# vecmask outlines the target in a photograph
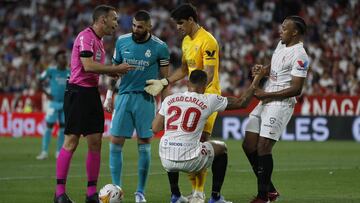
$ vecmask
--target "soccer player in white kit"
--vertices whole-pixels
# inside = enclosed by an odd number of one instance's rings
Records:
[[[167,170],[172,195],[171,198],[171,203],[182,203],[187,202],[187,199],[181,195],[178,183],[179,171],[190,173],[195,173],[212,166],[213,177],[211,198],[208,203],[232,203],[227,201],[219,194],[223,183],[227,166],[227,149],[224,142],[211,140],[212,141],[200,142],[201,135],[207,119],[212,113],[229,109],[237,109],[246,107],[251,99],[261,79],[266,72],[260,70],[255,77],[251,85],[240,98],[223,97],[215,94],[204,94],[207,82],[207,73],[201,70],[194,70],[190,75],[188,85],[188,91],[184,93],[179,93],[171,95],[165,98],[159,111],[153,122],[152,128],[155,133],[163,129],[166,131],[161,139],[159,146],[159,153],[163,167]]]
[[[301,40],[306,31],[306,25],[304,20],[298,16],[290,16],[285,18],[281,26],[280,33],[281,39],[273,53],[270,66],[255,65],[252,72],[256,72],[261,69],[266,70],[269,77],[264,89],[257,89],[254,94],[261,101],[250,114],[243,145],[243,149],[257,177],[258,189],[258,195],[250,202],[255,203],[260,203],[274,201],[280,196],[272,183],[271,178],[273,167],[272,148],[281,135],[292,115],[296,101],[295,97],[301,94],[303,85],[308,72],[309,60]]]

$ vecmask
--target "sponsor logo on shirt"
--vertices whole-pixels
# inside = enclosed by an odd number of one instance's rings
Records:
[[[127,63],[132,66],[135,67],[135,70],[144,71],[144,69],[150,65],[149,61],[141,60],[143,59],[139,60],[135,59],[124,58],[124,62]]]
[[[206,59],[208,60],[215,59],[214,54],[215,56],[216,51],[214,50],[207,50],[205,51],[207,55]]]
[[[170,141],[167,139],[165,139],[163,143],[163,146],[181,147],[190,147],[196,145],[196,143],[188,142],[182,142]]]

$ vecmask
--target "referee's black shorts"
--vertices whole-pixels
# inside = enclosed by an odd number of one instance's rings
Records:
[[[97,87],[84,87],[73,84],[67,84],[64,99],[65,128],[65,134],[70,134],[81,135],[85,136],[89,134],[98,133],[104,133],[104,113],[101,101],[99,92]]]

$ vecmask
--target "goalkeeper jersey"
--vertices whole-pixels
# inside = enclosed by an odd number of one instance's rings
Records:
[[[193,70],[199,69],[203,70],[206,65],[214,66],[214,73],[213,80],[209,84],[206,89],[205,93],[209,93],[221,95],[221,90],[219,78],[219,47],[217,42],[215,38],[211,34],[201,27],[195,34],[193,38],[188,35],[183,39],[182,46],[182,50],[183,54],[182,57],[182,61],[186,63],[188,67],[189,77]]]

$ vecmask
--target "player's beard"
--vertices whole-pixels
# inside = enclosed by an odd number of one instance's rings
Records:
[[[147,32],[141,33],[136,33],[132,32],[133,37],[135,41],[140,42],[141,42],[146,40]]]
[[[286,40],[285,42],[284,37],[280,36],[281,45],[282,44],[286,44]]]

